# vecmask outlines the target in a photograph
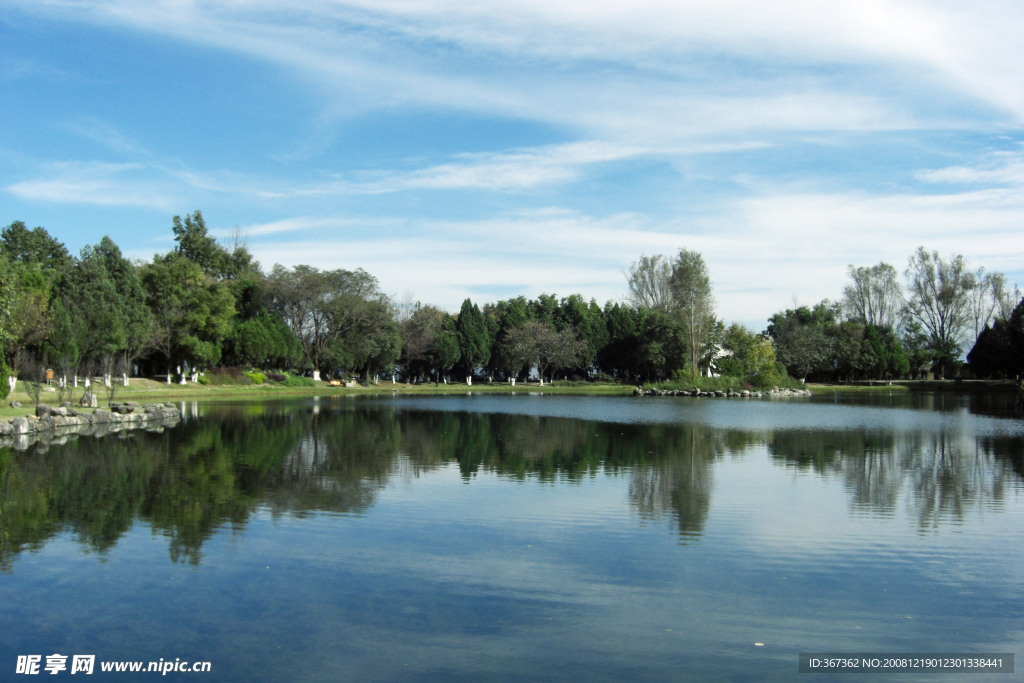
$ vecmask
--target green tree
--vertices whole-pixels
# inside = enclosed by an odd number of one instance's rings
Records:
[[[441,316],[432,338],[427,354],[430,365],[436,372],[435,383],[440,382],[446,372],[452,368],[459,359],[460,355],[458,341],[458,335],[454,318],[446,313]]]
[[[836,338],[832,331],[837,324],[838,307],[826,299],[811,309],[805,306],[775,314],[770,318],[767,333],[774,341],[778,361],[784,365],[790,375],[803,379],[814,373],[832,374],[836,367]]]
[[[485,306],[484,315],[490,320],[495,332],[490,336],[491,344],[489,365],[492,372],[504,375],[506,379],[513,379],[519,376],[527,362],[516,353],[508,335],[530,319],[531,312],[525,297],[517,297]]]
[[[551,370],[550,380],[554,378],[554,370],[560,367],[574,367],[581,353],[585,352],[586,345],[578,339],[575,331],[571,326],[559,331],[539,320],[530,320],[514,330],[509,335],[512,356],[516,359],[526,359],[536,365],[542,385],[547,371]]]
[[[209,276],[215,278],[221,278],[229,268],[227,251],[217,243],[215,238],[209,235],[206,225],[201,212],[197,210],[192,214],[186,214],[184,222],[177,214],[172,219],[172,229],[177,246],[175,252],[198,266]]]
[[[700,253],[681,249],[673,263],[671,281],[673,296],[688,342],[691,360],[690,367],[694,378],[699,374],[699,361],[706,353],[709,344],[708,335],[715,322],[715,305],[710,278],[706,265]]]
[[[304,356],[318,379],[321,371],[329,370],[329,361],[355,358],[355,345],[360,342],[360,335],[377,334],[380,326],[391,325],[391,317],[381,315],[382,310],[390,307],[390,302],[380,290],[376,279],[361,269],[325,271],[302,265],[290,270],[276,264],[268,279],[268,306],[283,318],[301,344]]]
[[[460,363],[465,373],[467,380],[467,384],[472,384],[472,376],[476,368],[486,365],[490,357],[490,341],[486,324],[480,309],[467,298],[463,303],[459,314],[456,320],[456,328],[460,353]]]
[[[0,231],[0,252],[10,260],[16,262],[39,264],[42,268],[59,272],[70,264],[71,258],[65,246],[54,238],[42,227],[37,227],[30,231],[22,221],[15,221]]]
[[[204,273],[197,264],[176,253],[171,253],[163,257],[158,256],[141,269],[140,276],[153,318],[153,346],[163,355],[166,362],[168,384],[175,361],[188,363],[193,369],[216,364],[221,357],[221,343],[231,331],[231,320],[235,313],[233,296],[227,288]]]

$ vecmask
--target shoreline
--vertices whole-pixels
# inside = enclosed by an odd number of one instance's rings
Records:
[[[384,381],[376,385],[349,387],[330,386],[325,381],[311,387],[287,387],[268,385],[232,385],[206,386],[194,383],[169,385],[150,379],[132,378],[129,387],[118,387],[113,402],[135,401],[139,402],[243,400],[261,400],[290,397],[401,394],[433,395],[475,393],[510,394],[514,392],[537,391],[558,395],[633,395],[636,386],[629,384],[596,384],[562,381],[542,385],[532,382],[512,386],[505,383],[455,384],[393,384]],[[1011,393],[1019,391],[1017,384],[1010,382],[997,383],[971,379],[957,384],[954,380],[924,381],[895,381],[891,384],[880,382],[873,385],[861,384],[807,384],[802,387],[816,394],[919,392],[967,393]],[[8,396],[0,410],[0,418],[23,417],[35,413],[34,405],[20,381],[15,392]],[[52,406],[60,405],[57,392],[44,390],[40,397],[40,403]],[[71,403],[75,408],[84,391],[81,386],[72,396]],[[107,404],[107,394],[102,390],[95,393],[101,407]],[[646,383],[644,388],[661,388],[678,382]],[[22,402],[21,408],[9,407],[12,399]]]

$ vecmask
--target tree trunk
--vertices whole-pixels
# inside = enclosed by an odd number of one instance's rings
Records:
[[[471,375],[467,375],[467,379],[466,377],[468,387],[469,386],[472,386],[472,377]]]

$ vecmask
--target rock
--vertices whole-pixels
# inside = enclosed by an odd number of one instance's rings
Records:
[[[12,400],[9,405],[13,408],[18,408],[22,407],[22,403],[16,400]]]
[[[751,393],[749,390],[744,390],[741,392],[741,396],[744,397],[750,397]]]
[[[714,394],[717,397],[722,397],[724,396],[724,392],[719,390],[720,391],[715,391]]]
[[[22,435],[27,434],[31,431],[28,419],[23,417],[18,417],[11,420],[12,431],[14,435]]]
[[[0,420],[0,435],[7,436],[13,434],[13,428],[8,420]]]
[[[61,403],[61,407],[67,408],[71,408],[73,404],[69,401],[64,401]]]
[[[94,410],[92,416],[94,424],[99,423],[108,423],[112,420],[113,414],[109,412],[98,408]]]
[[[50,415],[51,411],[50,405],[43,404],[39,404],[35,406],[35,412],[37,417],[42,417]]]
[[[86,392],[79,400],[79,404],[81,407],[96,408],[98,407],[98,400],[95,394],[90,392]]]
[[[141,408],[141,405],[139,403],[131,401],[125,401],[123,404],[124,406],[135,409]]]

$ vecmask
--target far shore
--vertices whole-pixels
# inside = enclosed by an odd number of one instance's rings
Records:
[[[535,381],[517,384],[476,382],[471,385],[465,383],[439,384],[428,383],[412,384],[382,380],[377,384],[358,385],[354,387],[332,386],[322,381],[308,387],[286,387],[274,384],[206,386],[191,382],[184,385],[143,378],[132,378],[128,387],[118,387],[113,402],[135,401],[141,404],[174,401],[260,400],[305,396],[407,394],[427,395],[434,394],[463,394],[468,393],[508,394],[527,391],[558,395],[632,395],[635,386],[628,384],[604,384],[558,380],[541,385]],[[1000,382],[976,380],[936,380],[923,382],[902,380],[890,382],[880,381],[849,384],[807,384],[803,386],[814,394],[831,393],[883,393],[917,391],[967,392],[1013,392],[1018,390],[1017,384],[1011,381]],[[8,396],[0,410],[0,417],[9,418],[34,413],[34,406],[25,389],[23,383],[19,381],[15,391]],[[43,390],[39,402],[54,406],[59,404],[58,392]],[[108,405],[108,397],[102,386],[93,385],[100,407]],[[73,393],[72,402],[76,407],[85,389],[80,386]],[[10,408],[10,401],[20,401],[21,408]],[[659,387],[663,383],[648,383],[647,387]]]

